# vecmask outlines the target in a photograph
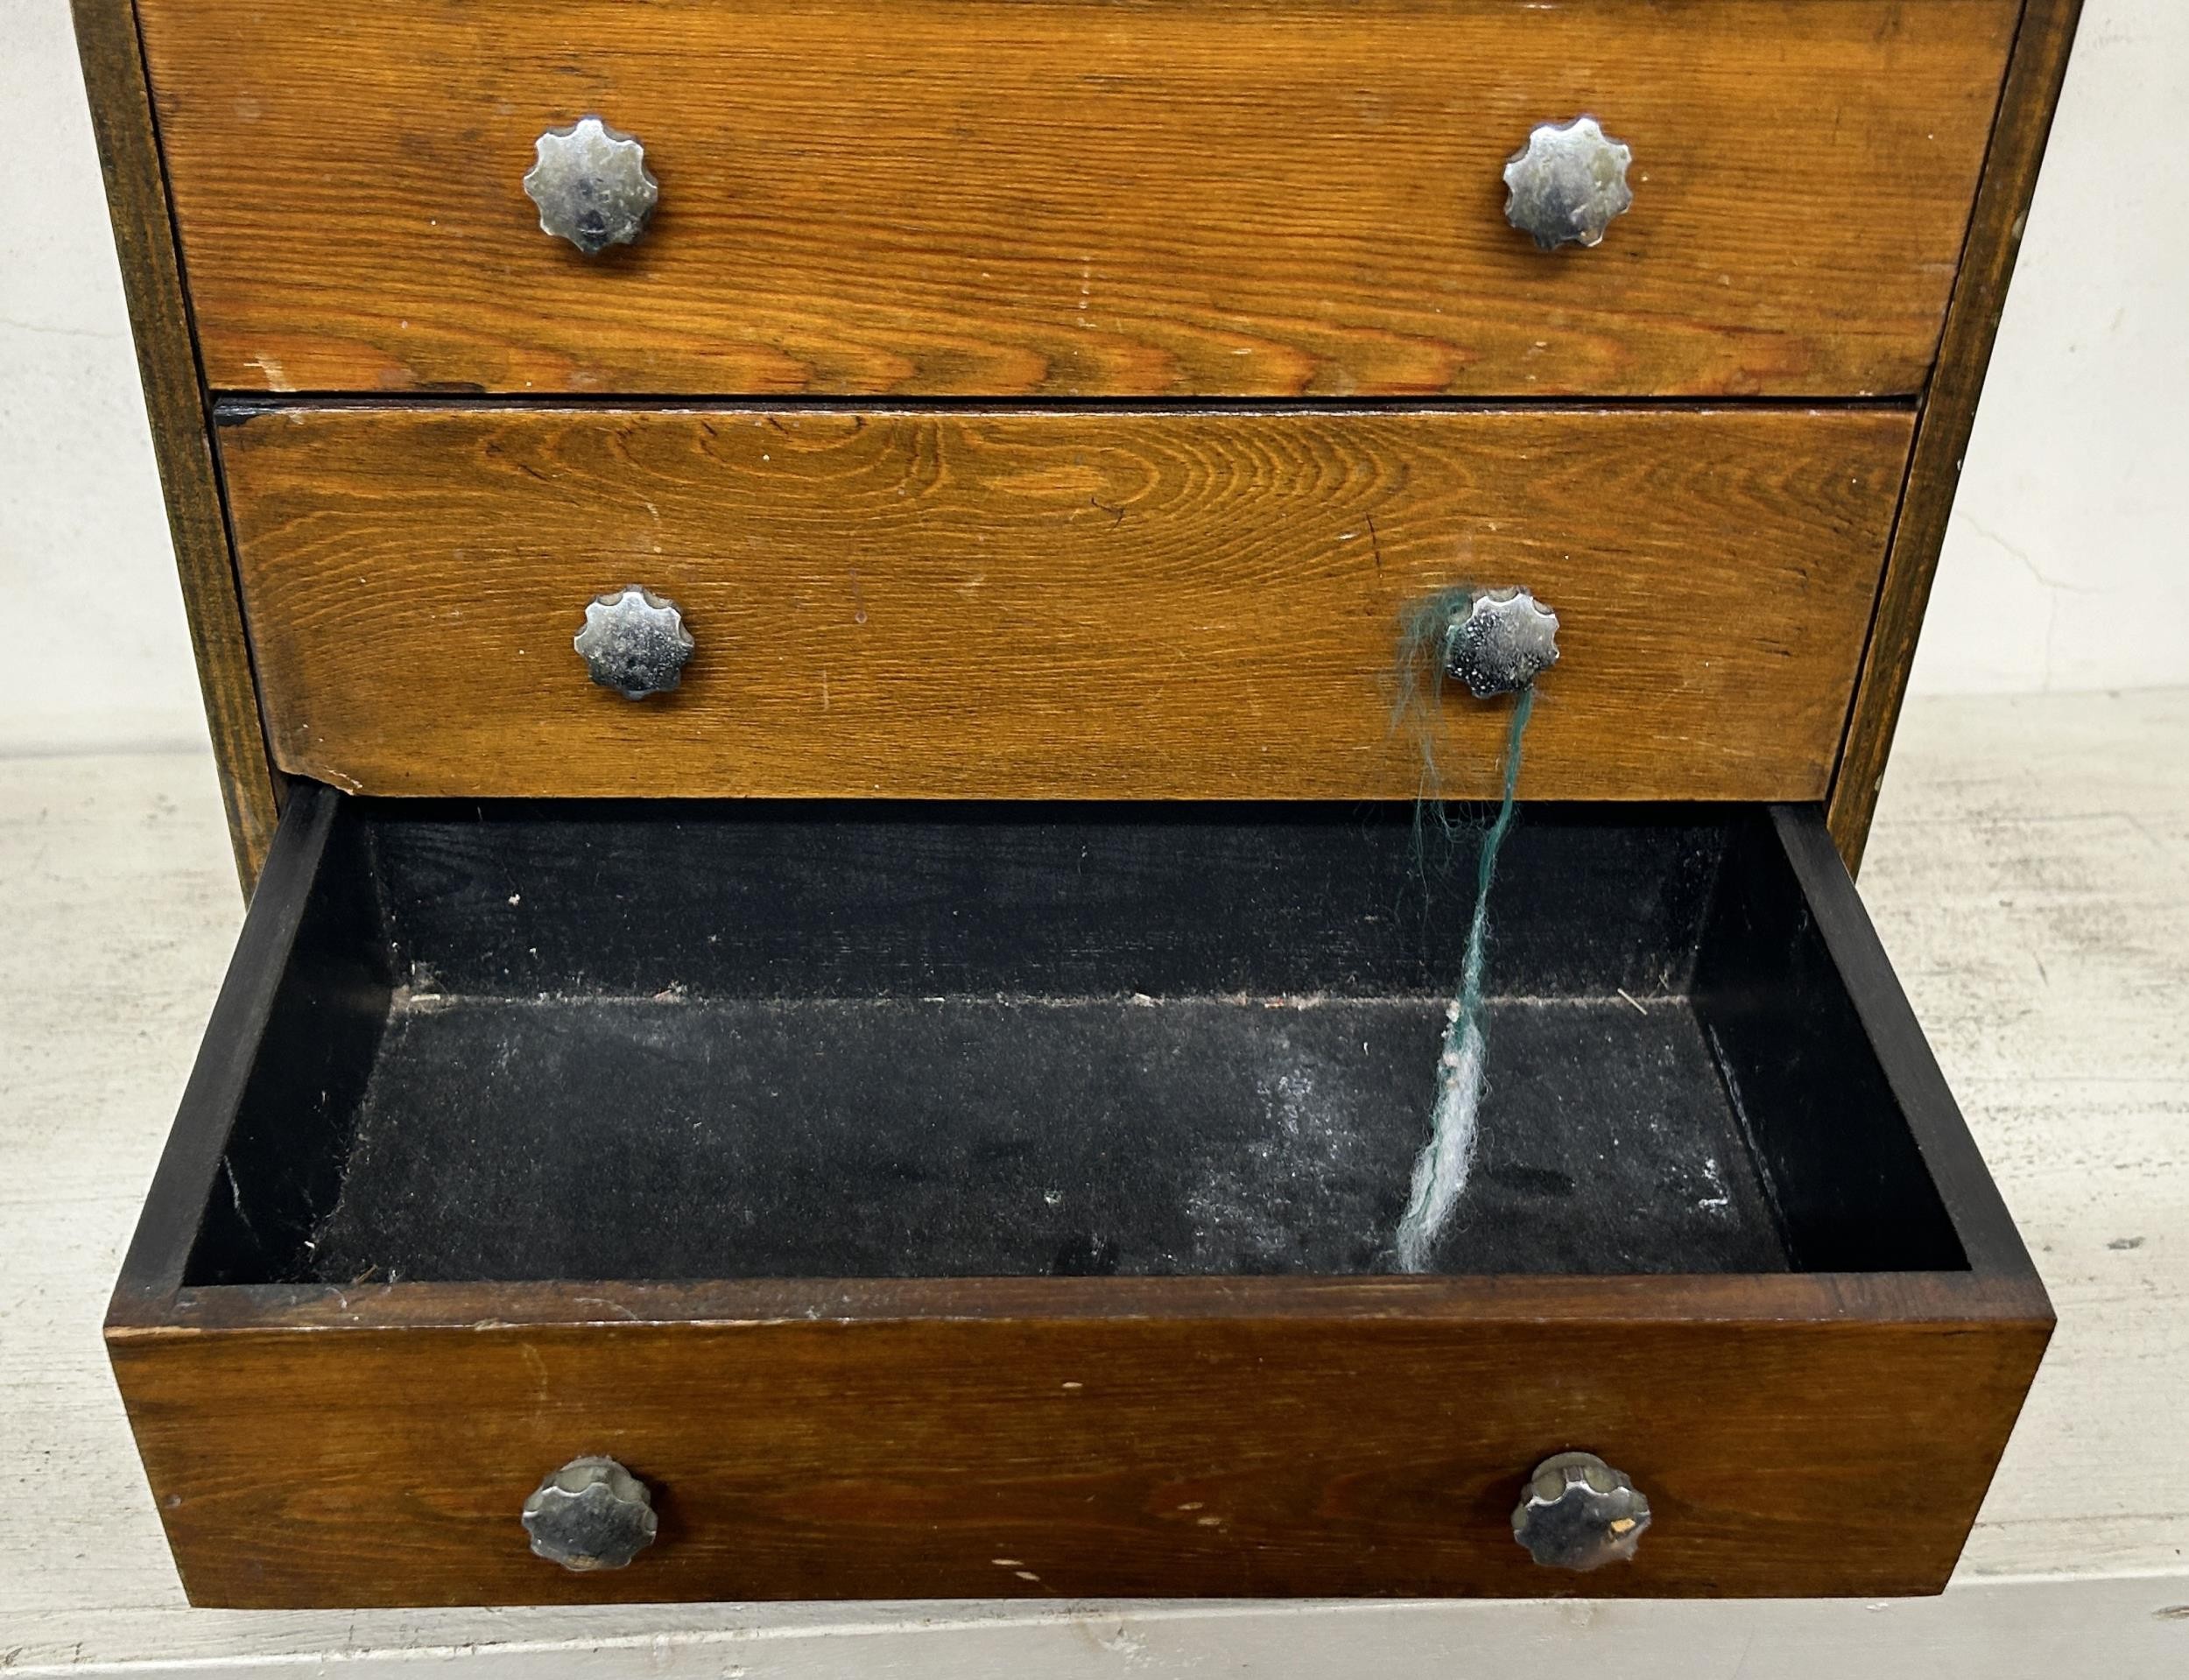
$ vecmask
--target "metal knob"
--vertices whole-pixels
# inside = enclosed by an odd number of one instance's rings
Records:
[[[1629,208],[1633,199],[1625,178],[1632,156],[1629,147],[1606,136],[1594,117],[1583,115],[1565,124],[1545,123],[1534,129],[1526,145],[1510,158],[1503,173],[1510,193],[1505,213],[1513,228],[1531,235],[1539,249],[1549,250],[1571,243],[1591,248],[1600,243],[1611,220]]]
[[[598,116],[588,116],[567,127],[546,130],[536,141],[537,162],[523,180],[524,190],[538,207],[542,231],[567,239],[589,257],[614,245],[633,243],[645,229],[658,198],[658,184],[644,166],[643,147],[637,138],[608,127]]]
[[[522,1520],[534,1553],[575,1572],[623,1568],[657,1538],[658,1519],[646,1486],[611,1457],[589,1456],[575,1459],[547,1477],[524,1503]]]
[[[585,608],[585,628],[574,637],[574,648],[585,659],[592,680],[633,700],[676,689],[696,645],[675,602],[635,584],[599,596]]]
[[[1475,594],[1468,610],[1453,617],[1445,637],[1444,657],[1446,678],[1465,684],[1473,697],[1486,699],[1524,689],[1558,661],[1558,617],[1524,588],[1505,588]]]
[[[1592,1571],[1610,1562],[1630,1560],[1651,1521],[1650,1505],[1628,1478],[1590,1452],[1573,1452],[1553,1456],[1537,1467],[1511,1519],[1515,1536],[1538,1564],[1579,1571]]]

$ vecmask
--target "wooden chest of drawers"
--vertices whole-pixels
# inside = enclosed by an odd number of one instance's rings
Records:
[[[1910,1593],[1944,1584],[2050,1332],[2051,1311],[1851,887],[2077,7],[2069,0],[876,0],[872,5],[419,0],[336,17],[298,1],[77,0],[79,31],[250,917],[107,1324],[116,1371],[192,1599],[243,1606],[990,1594]],[[1491,919],[1490,1075],[1471,1198],[1424,1275],[1396,1275],[1390,1237],[1427,1122],[1492,831],[1422,819],[1505,788],[1512,701],[1409,685],[1421,624],[1520,591],[1556,608],[1557,663],[1534,689]]]

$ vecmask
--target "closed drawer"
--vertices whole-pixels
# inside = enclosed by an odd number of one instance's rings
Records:
[[[1053,395],[1867,395],[1918,391],[1934,355],[2020,0],[1602,0],[1600,4],[1230,0],[714,4],[709,0],[446,0],[334,11],[308,0],[142,0],[138,8],[207,380],[232,390]],[[545,234],[522,186],[541,133],[594,113],[643,142],[659,207],[640,243],[591,259]],[[1536,127],[1587,112],[1630,150],[1633,203],[1599,250],[1543,254],[1506,223],[1503,165]]]
[[[1531,724],[1521,789],[1531,798],[1820,798],[1843,730],[1912,424],[1907,412],[895,412],[321,408],[231,416],[220,432],[246,611],[272,750],[283,768],[359,791],[449,796],[644,795],[1360,798],[1488,796],[1497,790],[1503,707],[1419,690],[1401,639],[1446,591],[1525,587],[1559,614],[1560,656]],[[678,689],[635,703],[591,682],[572,644],[590,601],[634,584],[676,603],[696,646]]]
[[[108,1340],[161,1513],[194,1602],[269,1606],[831,1597],[1444,1593],[1891,1594],[1938,1590],[1949,1573],[2050,1329],[2050,1311],[1812,808],[1524,809],[1498,873],[1489,1088],[1475,1173],[1429,1276],[1387,1275],[1477,874],[1470,835],[1424,853],[1404,807],[514,805],[355,800],[296,785],[112,1308]],[[1579,1449],[1629,1475],[1653,1513],[1633,1561],[1577,1576],[1538,1566],[1514,1541],[1513,1511],[1538,1462]],[[600,1457],[624,1466],[655,1536],[628,1567],[577,1574],[532,1551],[520,1515],[545,1477]]]

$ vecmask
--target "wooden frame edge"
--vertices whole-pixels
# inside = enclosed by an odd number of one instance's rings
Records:
[[[2008,67],[1990,144],[1932,380],[1921,406],[1905,497],[1899,512],[1828,804],[1829,829],[1850,874],[1859,871],[1988,368],[2075,35],[2083,0],[2026,0]]]
[[[1772,826],[1827,950],[1950,1219],[1972,1273],[1998,1284],[2031,1321],[2052,1322],[2050,1299],[1868,912],[1834,849],[1834,842],[1815,806],[1783,805],[1771,808]]]
[[[633,1281],[482,1283],[405,1283],[346,1288],[312,1284],[231,1284],[183,1288],[122,1304],[105,1325],[109,1346],[240,1335],[450,1329],[517,1332],[582,1326],[613,1329],[764,1324],[1157,1319],[1435,1322],[1455,1326],[1487,1323],[1677,1325],[1804,1323],[1848,1327],[1881,1322],[1934,1325],[1965,1331],[2004,1325],[2050,1332],[2051,1313],[2023,1277],[1926,1272],[1909,1273],[1340,1276],[1071,1278],[757,1279],[685,1283]]]
[[[159,473],[239,878],[248,896],[264,863],[278,816],[282,785],[266,749],[250,653],[236,581],[222,492],[209,437],[209,408],[181,266],[133,0],[71,0],[79,53],[114,233],[157,466]]]
[[[267,1023],[285,981],[340,807],[339,797],[328,790],[306,784],[292,800],[264,860],[265,894],[248,911],[109,1300],[106,1330],[171,1324],[208,1198],[214,1193],[233,1125],[258,1058]]]

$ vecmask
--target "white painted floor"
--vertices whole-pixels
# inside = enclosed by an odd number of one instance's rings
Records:
[[[1917,703],[1903,729],[1862,890],[2054,1297],[2061,1326],[1953,1589],[1939,1600],[1865,1603],[679,1606],[658,1609],[273,1614],[190,1611],[182,1600],[98,1341],[103,1304],[240,920],[209,761],[187,754],[0,759],[0,1673],[320,1674],[331,1666],[469,1667],[529,1676],[1470,1676],[1584,1669],[1630,1680],[1861,1676],[1869,1680],[2120,1680],[2189,1676],[2189,690]]]

